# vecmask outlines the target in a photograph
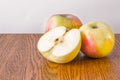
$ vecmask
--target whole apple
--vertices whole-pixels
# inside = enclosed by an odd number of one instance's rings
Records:
[[[108,24],[101,22],[91,22],[89,23],[88,23],[82,26],[80,29],[82,40],[82,42],[81,51],[89,57],[95,58],[99,58],[107,56],[112,50],[114,46],[115,41],[114,32],[113,34],[112,30]]]
[[[68,29],[78,28],[79,29],[81,25],[82,27],[82,23],[78,17],[74,15],[70,14],[54,14],[56,15],[52,15],[48,20],[47,24],[45,28],[45,32],[47,32],[52,29],[59,26],[64,26]]]

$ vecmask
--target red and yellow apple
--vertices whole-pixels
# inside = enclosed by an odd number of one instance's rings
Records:
[[[56,15],[52,15],[48,20],[46,24],[45,31],[46,32],[47,32],[52,29],[56,27],[63,26],[64,26],[68,29],[78,28],[79,29],[81,25],[82,27],[82,23],[78,17],[74,15],[70,14],[54,14]]]
[[[109,25],[102,22],[89,22],[91,23],[84,24],[80,29],[82,39],[82,43],[81,50],[83,53],[89,57],[95,58],[99,58],[107,56],[112,50],[114,46],[115,40],[114,34],[111,29]]]

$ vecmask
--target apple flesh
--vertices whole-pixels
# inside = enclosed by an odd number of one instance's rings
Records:
[[[53,29],[46,33],[39,39],[37,47],[41,54],[47,59],[53,62],[58,63],[66,63],[72,61],[77,55],[78,54],[81,47],[81,37],[79,29],[75,29],[67,30],[67,28],[63,26],[59,26],[61,27],[57,27]]]
[[[99,58],[107,56],[112,50],[114,46],[115,40],[114,34],[111,29],[110,26],[102,22],[92,22],[88,23],[82,26],[80,29],[82,40],[82,42],[81,51],[89,57],[95,58]]]
[[[57,15],[52,15],[48,20],[47,24],[45,28],[45,32],[47,32],[52,29],[56,27],[63,26],[64,26],[68,29],[78,28],[79,29],[81,25],[82,27],[82,22],[80,21],[78,17],[71,14],[55,14]]]

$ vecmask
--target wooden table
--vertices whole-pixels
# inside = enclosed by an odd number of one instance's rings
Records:
[[[92,59],[85,56],[82,53],[77,56],[72,62],[65,64],[58,64],[50,62],[41,56],[36,46],[38,41],[38,40],[42,34],[0,34],[0,80],[120,80],[120,35],[118,34],[115,35],[116,39],[115,47],[114,48],[110,55],[107,57],[99,59]]]

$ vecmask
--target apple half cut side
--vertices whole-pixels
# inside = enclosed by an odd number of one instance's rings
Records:
[[[57,27],[44,34],[39,40],[37,46],[38,49],[43,56],[47,59],[53,62],[58,63],[66,63],[71,61],[76,57],[80,50],[81,46],[81,37],[79,29],[72,29],[68,31],[66,27],[62,26],[58,27]]]

